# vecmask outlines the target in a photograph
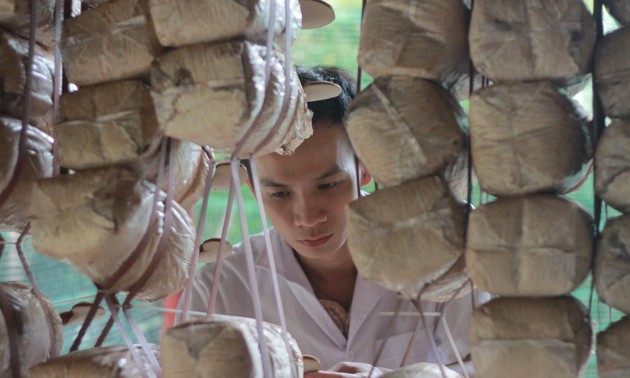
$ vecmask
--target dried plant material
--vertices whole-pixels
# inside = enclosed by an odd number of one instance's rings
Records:
[[[226,162],[217,164],[215,172],[213,178],[212,186],[212,190],[229,190],[232,182],[232,177],[231,166],[229,162]],[[249,179],[247,168],[243,164],[239,164],[238,175],[240,184],[242,185],[246,184]]]
[[[233,153],[237,145],[241,145],[239,156],[248,156],[255,151],[261,154],[281,148],[289,153],[311,133],[310,119],[303,91],[299,85],[297,74],[292,70],[289,88],[285,88],[283,59],[278,53],[270,57],[271,71],[269,87],[265,89],[265,70],[266,48],[246,42],[230,42],[219,44],[204,44],[179,48],[160,57],[152,72],[153,96],[159,122],[168,136],[212,147],[218,152]],[[282,107],[283,97],[287,92],[290,96],[287,107]]]
[[[89,312],[94,305],[93,303],[81,302],[72,306],[70,310],[60,313],[61,320],[64,326],[81,323],[85,321]],[[105,309],[101,306],[97,306],[96,313],[95,311],[94,319],[102,318],[105,314]]]
[[[135,363],[127,346],[121,345],[113,345],[102,347],[96,347],[73,352],[50,360],[44,363],[37,365],[30,369],[28,378],[100,378],[104,377],[113,378],[133,378],[142,376],[142,370],[146,371],[150,369],[150,364],[146,356],[140,347],[136,346],[137,353],[143,363],[143,367],[138,367]],[[158,353],[158,347],[151,345],[152,351]]]
[[[209,263],[215,262],[217,260],[220,248],[221,242],[221,238],[211,238],[206,240],[202,243],[200,247],[198,263],[204,264]],[[222,252],[224,256],[230,256],[233,252],[233,247],[230,242],[226,240],[224,243],[223,251]]]
[[[0,0],[0,25],[3,29],[10,30],[26,38],[29,36],[31,5],[31,0]],[[54,6],[55,0],[36,0],[36,24],[37,28],[45,28],[50,26],[53,22]]]
[[[263,377],[263,363],[259,348],[260,339],[258,333],[255,319],[232,316],[213,315],[209,318],[201,318],[180,324],[165,331],[161,339],[163,378],[192,376],[202,378],[211,377]],[[294,339],[288,335],[291,352],[287,351],[280,327],[270,323],[264,323],[264,341],[267,345],[271,370],[271,376],[279,378],[286,377],[303,377],[303,364],[302,355]]]
[[[58,157],[61,166],[76,170],[81,170],[131,162],[144,155],[155,153],[162,138],[149,91],[140,81],[120,81],[85,87],[75,92],[65,93],[61,98],[60,123],[55,127],[58,146]]]
[[[33,245],[37,251],[56,259],[70,263],[80,272],[101,286],[105,285],[112,276],[132,253],[149,227],[155,186],[121,168],[99,169],[37,182],[31,205]],[[183,288],[188,278],[188,272],[195,234],[192,222],[185,210],[173,201],[171,228],[164,252],[149,280],[139,292],[137,299],[147,301],[158,300]],[[163,234],[164,208],[160,202],[157,214],[153,216],[156,220],[149,231],[150,237],[136,262],[127,270],[110,290],[114,292],[129,291],[150,264],[157,251],[158,243]]]
[[[630,101],[627,100],[630,96],[630,28],[624,27],[605,35],[598,44],[595,54],[595,85],[601,99],[602,105],[607,116],[612,117],[626,118],[630,117]]]
[[[468,69],[468,11],[461,0],[370,0],[365,10],[358,59],[360,65],[366,72],[375,77],[387,75],[403,75],[424,78],[444,82],[448,85],[454,83],[462,73]]]
[[[205,42],[214,42],[245,38],[250,41],[266,44],[268,30],[271,16],[275,21],[272,26],[275,43],[279,47],[284,43],[284,34],[287,27],[285,0],[189,0],[184,7],[179,0],[149,0],[149,10],[159,42],[165,46],[181,46]],[[296,39],[302,24],[302,15],[298,0],[289,0],[289,20],[291,32],[290,39],[292,43]]]
[[[590,71],[591,60],[596,38],[595,21],[582,0],[558,0],[551,2],[544,0],[484,0],[475,4],[472,14],[469,37],[471,57],[475,66],[480,72],[496,82],[513,81],[551,80],[571,84],[581,81]]]
[[[146,0],[116,0],[94,8],[89,9],[77,17],[65,20],[62,45],[64,68],[69,81],[81,86],[144,76],[148,76],[149,69],[154,58],[162,51],[147,17]]]
[[[598,143],[595,153],[594,163],[595,169],[595,189],[597,194],[608,204],[614,208],[622,212],[630,212],[630,148],[630,120],[614,119],[612,123],[605,129]]]
[[[53,140],[45,133],[33,127],[29,127],[26,133],[25,151],[21,165],[21,172],[16,185],[7,200],[0,205],[0,231],[6,231],[21,232],[29,221],[28,207],[31,201],[31,193],[36,180],[51,176],[53,169],[52,165],[53,159],[52,151],[53,147]],[[13,177],[19,159],[19,140],[22,127],[21,121],[12,118],[0,117],[0,193],[6,190]]]
[[[0,377],[13,377],[10,365],[11,348],[9,327],[17,331],[17,338],[16,343],[20,364],[20,371],[18,375],[24,377],[30,367],[46,360],[53,354],[57,354],[61,351],[63,344],[63,330],[61,320],[54,307],[47,297],[42,296],[44,305],[37,299],[33,290],[29,287],[18,282],[6,282],[0,283],[0,287],[10,304],[14,318],[11,324],[0,311]],[[53,344],[49,327],[51,327],[55,339]]]
[[[444,372],[444,376],[438,364],[432,363],[422,362],[399,368],[379,376],[382,378],[463,378],[463,376],[456,372],[444,366],[442,368]]]
[[[621,216],[608,220],[603,230],[597,243],[595,265],[593,271],[594,278],[598,296],[605,303],[625,313],[630,313],[630,299],[628,295],[630,287],[630,214],[626,214]]]
[[[630,24],[630,1],[626,0],[604,0],[604,4],[605,4],[609,12],[617,21],[623,25],[627,25]]]
[[[372,84],[359,94],[352,104],[347,122],[347,131],[357,155],[377,182],[385,186],[395,186],[412,179],[441,172],[450,163],[454,162],[458,155],[464,153],[464,135],[463,130],[467,130],[467,119],[463,110],[454,98],[438,84],[426,80],[401,76],[377,78]]]
[[[576,188],[585,179],[592,152],[590,133],[587,127],[586,116],[578,109],[578,105],[558,90],[551,82],[544,82],[500,84],[478,91],[471,96],[470,111],[471,144],[474,167],[481,188],[488,193],[497,196],[507,196],[543,192],[566,193]]]
[[[622,378],[630,376],[630,317],[627,316],[612,324],[604,331],[597,334],[596,353],[597,351],[597,364],[598,376],[601,378]]]
[[[508,296],[552,296],[568,294],[579,286],[584,280],[590,269],[594,246],[594,230],[592,218],[577,202],[551,195],[531,195],[522,197],[505,197],[479,207],[471,213],[468,225],[466,252],[467,271],[473,281],[480,289],[494,294]]]
[[[299,0],[303,20],[302,21],[302,29],[318,29],[330,24],[335,20],[335,12],[332,6],[325,1],[321,0]]]
[[[0,111],[12,117],[23,119],[23,106],[25,99],[25,90],[27,70],[28,48],[28,41],[19,37],[6,32],[0,32]],[[53,64],[52,57],[41,48],[36,46],[33,63],[33,80],[31,100],[31,110],[29,123],[52,135],[52,121],[53,113],[52,101],[53,87]]]
[[[431,176],[410,181],[396,187],[385,188],[350,203],[346,210],[346,215],[348,222],[348,246],[357,269],[363,278],[377,283],[391,290],[398,292],[405,298],[416,298],[426,286],[447,272],[457,261],[464,251],[464,229],[465,205],[456,201],[444,180],[436,176]]]
[[[590,356],[592,341],[592,330],[587,310],[581,302],[574,298],[569,296],[550,298],[499,298],[482,305],[473,312],[471,333],[472,359],[477,376],[487,378],[524,378],[539,377],[572,378],[580,376]]]
[[[304,373],[320,370],[321,366],[320,360],[315,357],[310,355],[303,355]]]

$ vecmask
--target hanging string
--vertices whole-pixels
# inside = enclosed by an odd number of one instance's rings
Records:
[[[16,249],[23,268],[36,298],[40,304],[45,313],[48,306],[48,304],[39,288],[39,286],[36,281],[28,263],[22,248],[23,242],[24,239],[30,230],[30,221],[21,233],[16,243]],[[54,347],[57,343],[57,339],[51,317],[47,315],[46,318],[51,348],[51,357],[58,357],[58,352]]]
[[[260,299],[260,294],[258,288],[258,283],[256,278],[255,265],[251,243],[248,230],[242,194],[240,190],[240,179],[238,173],[240,164],[237,158],[233,158],[231,162],[232,174],[232,180],[235,184],[236,188],[236,200],[241,224],[241,228],[247,264],[249,282],[257,326],[258,338],[263,366],[264,376],[271,377],[272,372],[269,359],[268,347],[265,340],[264,331],[262,320],[262,309]]]
[[[402,304],[402,299],[398,298],[394,311],[393,315],[390,320],[385,333],[384,341],[380,346],[372,362],[370,372],[369,370],[368,378],[371,378],[374,371],[379,361],[386,344],[393,331],[394,325],[397,321],[399,317]]]
[[[256,158],[252,155],[250,162],[252,177],[252,186],[254,187],[255,197],[258,205],[259,213],[263,229],[263,233],[267,255],[270,266],[270,271],[276,273],[271,275],[272,277],[272,285],[281,327],[283,340],[289,356],[291,356],[292,350],[288,336],[283,302],[280,293],[274,254],[269,234],[269,229],[266,218],[266,213],[264,208],[264,204],[262,200],[262,193],[256,166]],[[291,373],[297,374],[297,370]]]
[[[62,62],[61,49],[62,25],[64,18],[64,0],[56,0],[54,10],[54,63],[53,86],[53,109],[52,130],[53,146],[52,150],[53,158],[53,176],[56,176],[60,174],[60,170],[57,153],[58,148],[57,144],[56,129],[56,125],[59,114],[59,102],[62,91]]]
[[[106,292],[104,296],[107,305],[110,311],[111,315],[115,322],[124,341],[128,348],[130,354],[139,371],[143,378],[149,378],[149,377],[136,348],[135,347],[132,341],[129,337],[126,330],[123,325],[118,315],[119,304],[114,295],[108,292]]]
[[[209,156],[211,162],[209,166],[204,188],[204,193],[197,226],[193,252],[191,259],[189,271],[189,278],[183,295],[183,303],[181,319],[182,322],[187,320],[192,292],[192,284],[194,280],[197,263],[201,245],[201,239],[205,225],[205,221],[209,200],[209,196],[212,186],[213,178],[216,171],[216,162],[209,151],[204,148],[204,152]]]
[[[438,364],[441,374],[443,378],[447,378],[444,368],[444,362],[442,361],[441,354],[438,352],[435,340],[432,336],[429,330],[424,313],[419,298],[419,297],[411,301],[414,306],[417,310],[419,312],[422,323],[422,327],[424,328],[427,338],[430,342],[431,348],[435,356],[436,361]]]
[[[357,64],[357,71],[356,94],[357,95],[361,92],[362,70],[360,64]],[[360,20],[359,29],[359,39],[360,41],[363,24],[363,22],[364,16],[367,3],[367,0],[362,0],[361,16]]]
[[[3,316],[9,343],[9,364],[12,378],[21,378],[20,365],[20,352],[18,343],[19,339],[18,330],[20,326],[16,321],[15,317],[16,317],[15,311],[8,297],[5,292],[4,286],[0,284],[0,312]]]
[[[232,210],[234,199],[234,191],[236,190],[234,182],[231,180],[226,209],[218,253],[215,268],[213,275],[214,279],[212,283],[210,297],[208,302],[207,315],[213,315],[219,288],[221,284],[220,280],[224,258],[224,254],[231,218]]]
[[[592,96],[593,118],[593,146],[596,146],[605,127],[605,116],[599,95],[594,84],[593,87]],[[596,25],[596,44],[600,42],[603,37],[603,5],[602,0],[594,0],[593,7],[593,14]],[[596,241],[599,237],[601,219],[602,213],[602,201],[593,186],[594,224],[594,236]],[[591,283],[588,306],[589,314],[592,308],[593,297],[595,289],[595,280],[591,278]],[[595,253],[593,253],[591,259],[591,267],[593,267],[595,262]]]

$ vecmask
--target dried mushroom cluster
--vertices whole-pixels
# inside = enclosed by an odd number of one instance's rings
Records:
[[[617,30],[604,35],[597,45],[594,60],[594,78],[595,86],[600,98],[604,113],[611,121],[600,136],[594,156],[594,168],[595,191],[609,206],[621,212],[620,216],[607,220],[596,246],[596,256],[593,271],[595,286],[600,299],[605,303],[626,314],[624,318],[612,324],[604,331],[597,334],[597,363],[599,376],[603,378],[621,377],[630,374],[630,350],[626,341],[630,338],[628,327],[630,308],[628,293],[630,285],[630,155],[628,147],[630,140],[630,100],[628,102],[630,77],[630,1],[616,0],[609,0],[605,2],[611,15],[616,19],[620,26]]]
[[[592,327],[586,308],[570,294],[592,270],[600,299],[623,312],[630,313],[630,148],[630,0],[606,0],[606,6],[622,27],[598,39],[595,19],[581,0],[475,0],[405,0],[369,0],[365,8],[358,62],[376,80],[356,97],[347,120],[347,131],[358,157],[383,189],[351,203],[347,209],[350,251],[360,275],[410,299],[446,302],[476,287],[499,297],[477,308],[473,316],[472,357],[478,377],[575,377],[581,375],[591,352]],[[302,25],[319,25],[318,20],[303,20],[307,0],[191,0],[103,0],[68,1],[73,14],[63,22],[63,39],[56,42],[53,30],[54,0],[37,0],[37,22],[30,21],[30,0],[0,0],[0,231],[31,232],[36,251],[69,263],[93,281],[112,312],[118,310],[111,293],[129,293],[128,297],[153,302],[181,289],[189,278],[196,247],[196,230],[188,213],[214,178],[215,189],[229,186],[218,175],[230,166],[216,163],[214,152],[230,154],[236,159],[269,152],[290,153],[312,132],[306,96],[290,60],[290,48]],[[305,362],[296,342],[268,323],[261,338],[255,321],[221,316],[182,323],[164,333],[160,347],[154,345],[97,347],[57,357],[61,346],[60,317],[36,287],[0,282],[0,352],[0,376],[63,377],[133,377],[151,372],[167,377],[228,375],[302,377]],[[600,377],[630,376],[628,316],[597,335],[597,359]],[[598,240],[592,217],[579,204],[563,196],[580,186],[594,166],[596,193],[609,205],[625,214],[608,221]],[[593,132],[588,117],[568,95],[582,88],[592,75],[605,114],[612,120],[601,136]],[[390,372],[389,377],[460,376],[433,364],[419,364]],[[473,167],[481,190],[497,198],[473,210],[463,201]],[[79,90],[64,92],[56,104],[54,47],[61,47],[65,75]],[[216,240],[201,246],[208,256],[215,255]],[[470,97],[469,117],[457,99]],[[78,316],[90,318],[99,312],[95,304],[90,313]],[[37,29],[36,40],[28,40],[31,27]]]
[[[590,353],[592,328],[587,310],[569,294],[585,280],[595,260],[594,274],[599,296],[609,305],[626,312],[630,311],[627,293],[630,275],[627,249],[630,224],[624,215],[609,222],[598,240],[592,216],[576,202],[562,196],[581,186],[594,164],[596,192],[614,208],[626,213],[630,208],[628,98],[629,63],[627,26],[598,38],[595,18],[581,0],[542,1],[538,0],[480,0],[472,2],[448,1],[403,1],[371,0],[366,6],[359,55],[360,66],[376,80],[357,96],[348,119],[348,133],[360,159],[383,189],[348,205],[349,247],[361,275],[407,297],[446,300],[470,277],[475,286],[500,297],[477,309],[473,318],[472,357],[478,377],[580,376],[583,372]],[[628,333],[621,326],[611,327],[605,346],[598,348],[599,374],[609,371],[610,377],[628,375],[628,353],[621,340]],[[592,76],[611,125],[605,130],[594,153],[597,136],[586,112],[569,96],[583,89]],[[458,181],[465,177],[468,147],[480,190],[497,198],[472,210],[466,219],[465,205],[457,202]],[[624,25],[630,12],[630,1],[604,1],[612,14]],[[461,82],[469,81],[470,95],[469,119],[453,99],[461,97]],[[478,89],[478,81],[466,75],[471,61],[470,75],[481,73],[483,88]],[[442,283],[448,282],[437,298],[430,288]],[[460,276],[451,272],[457,266]]]
[[[468,131],[468,121],[465,112],[455,98],[456,85],[463,81],[469,63],[467,34],[469,10],[460,0],[403,1],[373,0],[366,5],[358,58],[362,68],[376,80],[358,95],[351,106],[347,122],[347,131],[358,157],[375,179],[384,189],[350,204],[347,209],[349,229],[349,247],[359,273],[364,277],[401,293],[405,298],[447,301],[454,293],[465,294],[466,277],[460,260],[464,252],[465,206],[449,186],[457,187],[467,170],[466,135]]]
[[[0,230],[31,234],[35,251],[66,262],[93,281],[99,290],[93,305],[82,305],[63,315],[63,324],[84,322],[72,349],[76,349],[92,319],[105,311],[96,305],[103,300],[113,315],[128,317],[126,309],[132,299],[154,302],[182,289],[189,280],[197,233],[189,212],[208,189],[228,189],[229,166],[216,161],[214,152],[232,154],[235,159],[270,152],[290,153],[312,132],[305,94],[293,66],[286,57],[301,28],[302,16],[299,0],[196,0],[185,5],[175,0],[66,1],[65,21],[54,15],[56,0],[37,0],[37,23],[31,26],[31,0],[0,0],[0,215]],[[140,345],[90,348],[58,357],[62,344],[61,319],[38,290],[7,282],[0,285],[0,377],[24,377],[33,364],[28,376],[112,376],[121,377],[161,375],[156,346],[150,345],[131,327]],[[265,329],[276,338],[265,341],[274,354],[272,376],[302,376],[302,355],[295,343],[292,356],[281,355],[286,349],[278,329]],[[260,363],[257,331],[242,320],[221,318],[225,328],[242,327],[248,335],[245,346]],[[56,47],[61,52],[65,77],[72,86],[61,87],[60,65],[53,60]],[[117,303],[116,293],[128,294],[121,306]],[[323,26],[322,20],[308,19],[309,24]],[[27,39],[35,31],[36,39]]]

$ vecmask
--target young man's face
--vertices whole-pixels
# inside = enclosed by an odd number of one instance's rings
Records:
[[[277,231],[299,255],[303,262],[314,262],[332,267],[340,261],[347,261],[348,251],[346,246],[347,228],[344,210],[346,204],[357,198],[356,173],[354,157],[350,143],[341,127],[334,126],[319,127],[314,130],[314,134],[300,145],[292,156],[283,156],[273,153],[257,158],[257,167],[265,209],[269,218]],[[366,174],[362,174],[362,185],[369,183],[370,177]]]

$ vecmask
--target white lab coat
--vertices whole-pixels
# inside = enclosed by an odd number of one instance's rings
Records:
[[[288,331],[297,342],[303,353],[316,356],[321,362],[322,369],[327,369],[341,361],[363,362],[386,368],[395,368],[399,366],[418,320],[417,316],[400,316],[389,336],[385,349],[376,364],[374,359],[379,347],[384,341],[390,318],[388,314],[394,312],[398,300],[402,301],[402,312],[417,313],[410,301],[399,299],[395,293],[358,276],[350,312],[350,326],[347,340],[337,327],[316,297],[290,246],[272,229],[270,234]],[[240,245],[234,254],[225,259],[222,270],[222,280],[214,313],[250,317],[254,317],[244,248]],[[261,298],[263,319],[268,322],[280,323],[273,290],[271,275],[263,235],[251,237],[257,278],[257,284]],[[449,303],[445,316],[456,345],[463,358],[470,353],[468,338],[472,305],[472,297],[468,295]],[[194,282],[191,300],[191,310],[206,312],[215,264],[207,264],[198,271]],[[416,335],[414,347],[407,360],[407,364],[418,362],[437,362],[424,329],[420,329]],[[440,323],[435,334],[439,352],[445,360],[446,365],[457,361],[443,327]],[[442,304],[423,301],[423,311],[438,311]],[[428,317],[429,330],[433,331],[437,321],[437,317]]]

